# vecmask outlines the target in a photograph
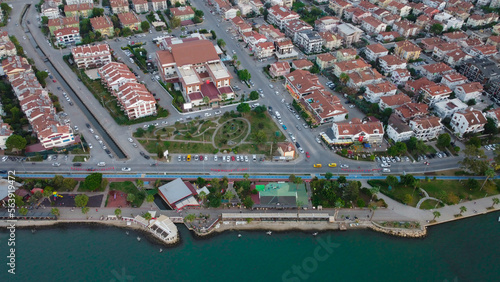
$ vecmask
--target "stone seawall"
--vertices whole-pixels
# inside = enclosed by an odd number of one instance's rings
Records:
[[[424,227],[421,229],[412,229],[394,228],[390,228],[382,227],[377,224],[373,221],[372,224],[369,228],[375,231],[398,237],[413,238],[422,238],[426,236],[427,234],[427,229],[428,228]]]

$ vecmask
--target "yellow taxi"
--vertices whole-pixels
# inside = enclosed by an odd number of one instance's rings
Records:
[[[191,161],[191,155],[187,155],[187,161]]]
[[[314,164],[313,167],[316,168],[321,168],[322,166],[322,164]]]
[[[331,167],[335,167],[338,165],[335,163],[329,163],[328,166]]]

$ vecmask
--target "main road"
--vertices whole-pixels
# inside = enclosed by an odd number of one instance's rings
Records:
[[[226,42],[226,49],[235,51],[242,65],[249,70],[256,86],[248,91],[263,89],[265,97],[260,99],[261,104],[271,105],[274,111],[279,111],[284,123],[294,135],[303,148],[310,153],[311,158],[307,159],[304,155],[300,155],[298,159],[288,163],[267,161],[261,162],[232,162],[228,163],[214,162],[211,155],[210,161],[198,162],[176,162],[177,155],[173,155],[171,163],[159,163],[155,166],[149,166],[155,164],[150,160],[146,160],[139,154],[140,150],[135,148],[127,140],[135,129],[144,125],[124,126],[118,125],[95,97],[86,88],[63,61],[62,56],[69,53],[68,49],[64,51],[51,48],[34,22],[27,26],[39,46],[48,57],[59,73],[86,105],[117,144],[128,156],[127,160],[110,159],[100,148],[91,150],[91,161],[84,163],[83,169],[92,167],[96,168],[97,162],[104,161],[115,170],[119,170],[123,167],[130,167],[133,172],[165,172],[226,174],[230,171],[242,171],[250,173],[281,173],[313,174],[326,172],[356,174],[379,174],[379,168],[375,162],[356,161],[343,158],[316,142],[316,133],[302,127],[302,131],[297,131],[295,125],[300,125],[305,121],[296,119],[288,110],[282,99],[291,104],[292,98],[284,89],[283,85],[274,82],[272,89],[269,81],[262,71],[263,64],[251,58],[235,38],[225,31],[230,27],[228,22],[216,18],[203,3],[196,2],[196,8],[205,12],[205,21],[200,27],[208,27],[216,31],[217,36]],[[16,36],[27,52],[28,57],[33,58],[38,69],[44,70],[47,66],[39,57],[34,47],[28,40],[21,39],[25,35],[22,26],[13,25],[20,22],[20,13],[24,5],[31,1],[16,1],[13,5],[12,20],[6,29],[10,34]],[[391,169],[392,173],[397,174],[405,172],[412,173],[443,170],[456,168],[461,156],[434,160],[429,167],[419,163],[402,162],[394,165]],[[34,165],[8,161],[0,163],[0,169],[15,169],[19,171],[44,172],[66,172],[71,171],[71,160],[61,162],[61,167],[54,167],[48,162],[38,163]],[[71,107],[63,103],[63,105],[72,118],[72,124],[78,126],[87,140],[94,140],[93,135],[85,127],[87,120],[76,107]],[[176,112],[170,104],[164,104],[172,114],[165,120],[173,124],[182,115]],[[140,72],[142,79],[159,94],[161,90],[158,85],[150,85],[151,75],[146,75]],[[62,99],[62,90],[58,91],[59,84],[48,82],[48,88]],[[326,164],[332,162],[350,165],[349,171],[338,168],[329,168]],[[35,19],[37,14],[33,6],[28,12],[26,18]],[[119,55],[118,41],[109,41]],[[323,164],[322,168],[312,168],[315,163]],[[285,131],[279,127],[283,134],[288,137]],[[151,35],[147,34],[147,38],[158,35]],[[165,92],[160,95],[168,96]],[[126,40],[122,38],[120,42]]]

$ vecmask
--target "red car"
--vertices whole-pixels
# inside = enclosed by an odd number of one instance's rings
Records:
[[[56,80],[54,78],[53,82],[56,83]]]
[[[203,161],[204,158],[203,155],[200,155],[199,158],[200,161]]]
[[[235,157],[233,156],[231,156],[231,161],[235,161]]]
[[[310,158],[310,156],[309,152],[306,152],[306,157],[309,158]]]

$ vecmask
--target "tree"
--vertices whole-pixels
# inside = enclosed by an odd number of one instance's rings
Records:
[[[21,150],[25,149],[27,142],[25,138],[19,135],[13,134],[7,139],[5,144],[7,148],[7,149],[14,150]]]
[[[481,187],[480,190],[481,191],[488,180],[496,175],[494,170],[490,168],[486,170],[485,173],[486,178]]]
[[[388,175],[386,178],[386,183],[392,187],[393,188],[397,185],[399,181],[398,181],[397,177],[396,177],[392,175]]]
[[[407,151],[407,147],[405,143],[401,142],[397,142],[387,150],[388,154],[394,156],[403,154]]]
[[[126,27],[122,29],[122,35],[126,37],[131,35],[133,34],[131,29],[127,27]]]
[[[136,186],[140,189],[142,189],[144,186],[144,181],[140,179],[137,179],[136,182]]]
[[[89,37],[91,41],[94,41],[96,36],[94,32],[92,31],[91,30],[88,34]]]
[[[380,187],[378,186],[374,186],[376,187],[372,187],[370,190],[371,196],[371,200],[373,200],[373,198],[376,194],[380,192]]]
[[[436,23],[432,25],[430,29],[430,32],[436,34],[434,35],[438,35],[441,34],[444,28],[443,25],[439,24],[440,23]]]
[[[152,217],[150,213],[148,212],[146,212],[143,216],[147,221],[148,219],[148,223],[152,218]]]
[[[48,77],[48,73],[44,71],[37,71],[35,74],[35,75],[37,79],[40,83],[42,86],[46,85],[45,79]]]
[[[479,183],[476,179],[472,178],[469,178],[466,182],[466,187],[473,191],[477,190],[479,187]]]
[[[244,206],[249,209],[253,209],[252,208],[254,204],[254,203],[250,196],[248,196],[244,199],[243,204]]]
[[[410,138],[407,143],[407,149],[411,151],[415,151],[417,147],[418,139],[415,137],[410,137]]]
[[[467,208],[464,206],[461,206],[460,209],[460,215],[463,215],[461,214],[467,211]]]
[[[447,133],[443,133],[438,136],[437,145],[437,146],[444,147],[449,147],[451,142],[451,136]]]
[[[117,208],[117,210],[116,208],[114,212],[117,217],[120,217],[122,212],[121,209]]]
[[[104,14],[104,9],[99,8],[95,7],[92,10],[92,17],[96,17],[101,16]]]
[[[473,137],[471,137],[467,143],[467,145],[472,145],[476,147],[476,148],[480,148],[481,146],[481,141],[479,137],[475,136]]]
[[[485,155],[484,151],[480,149],[474,145],[467,145],[463,152],[465,156],[463,160],[459,161],[459,163],[464,169],[472,172],[477,175],[481,175],[485,173],[485,172],[489,167],[489,165]]]
[[[492,199],[493,202],[492,207],[495,205],[499,204],[500,201],[498,197],[497,199],[496,197]]]
[[[226,192],[223,196],[224,199],[226,200],[230,200],[235,197],[234,196],[234,195],[232,191],[226,191]]]
[[[237,73],[238,76],[241,81],[247,81],[251,79],[251,75],[248,70],[244,69],[243,70],[239,70]]]
[[[217,37],[215,32],[216,31],[212,30],[210,32],[212,35],[212,40],[216,40]]]
[[[267,135],[265,131],[263,130],[259,130],[254,134],[253,138],[256,144],[262,144],[266,142],[267,140]]]
[[[298,191],[298,185],[300,185],[303,181],[301,177],[295,177],[294,181],[293,182],[296,186],[296,191]]]
[[[339,184],[346,183],[347,181],[346,177],[343,175],[341,177],[340,175],[337,179],[337,181]]]
[[[100,173],[92,173],[86,177],[84,182],[83,184],[86,190],[91,191],[95,191],[95,190],[100,188],[101,187],[102,179],[102,174]]]
[[[189,214],[183,219],[187,222],[191,222],[195,220],[196,218],[197,217],[193,214]]]
[[[57,217],[60,215],[60,212],[58,208],[52,208],[51,210],[51,214]]]
[[[245,113],[250,112],[251,109],[248,103],[240,103],[237,107],[237,111],[241,113]]]
[[[149,193],[146,197],[146,202],[150,203],[154,202],[154,196],[150,194]]]
[[[329,172],[328,172],[326,173],[325,174],[325,179],[329,180],[333,177],[333,173]]]
[[[341,73],[339,77],[340,82],[344,85],[348,85],[346,84],[348,83],[350,79],[349,75],[345,73]]]
[[[150,26],[149,22],[147,21],[142,21],[140,25],[141,25],[141,29],[142,31],[146,31],[149,30]]]
[[[208,96],[204,96],[202,100],[205,105],[209,105],[210,99]]]
[[[89,197],[87,195],[83,194],[78,194],[80,195],[75,196],[75,206],[78,207],[86,207],[87,203],[88,203]]]
[[[205,192],[203,191],[202,191],[198,194],[199,197],[202,201],[203,204],[207,196]]]
[[[195,10],[195,15],[201,18],[202,17],[204,16],[204,12],[201,10],[197,10],[199,9]]]
[[[440,212],[436,211],[433,212],[434,217],[433,220],[435,220],[435,219],[440,217],[441,216]]]
[[[257,100],[259,97],[259,93],[256,91],[251,91],[249,97],[250,100]]]
[[[218,38],[217,43],[220,48],[224,48],[226,45],[225,41],[223,39],[219,39]]]
[[[49,202],[51,202],[51,197],[53,194],[53,188],[49,186],[48,186],[44,188],[43,192],[43,196],[49,199]]]
[[[120,35],[121,31],[121,29],[119,28],[115,28],[114,31],[115,36],[118,37]]]
[[[23,215],[21,216],[26,216],[28,212],[28,209],[23,207],[24,208],[21,208],[17,211],[19,211],[19,214]]]
[[[294,183],[296,176],[293,174],[292,173],[289,177],[289,182]]]
[[[131,203],[135,201],[136,197],[134,194],[131,193],[127,195],[127,201]]]
[[[487,122],[484,127],[484,132],[485,134],[489,134],[494,135],[498,133],[498,129],[495,122],[492,118],[487,118]]]
[[[82,207],[81,209],[83,214],[87,214],[89,212],[90,208],[88,207]]]
[[[413,198],[411,194],[405,194],[403,198],[403,202],[408,205],[412,203],[411,202],[413,201]]]
[[[403,185],[415,188],[417,185],[419,181],[419,180],[414,177],[414,176],[410,174],[405,174],[407,175],[401,175],[400,178],[400,183]]]

